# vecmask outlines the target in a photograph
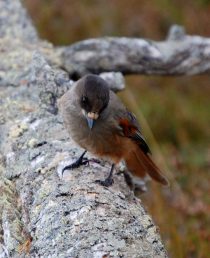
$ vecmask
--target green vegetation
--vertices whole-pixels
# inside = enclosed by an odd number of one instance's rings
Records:
[[[128,89],[119,95],[137,115],[142,125],[143,132],[150,144],[157,162],[170,178],[171,186],[168,190],[155,183],[150,184],[149,192],[141,197],[146,207],[159,227],[163,238],[171,257],[178,258],[194,257],[203,258],[209,257],[210,251],[210,153],[210,89],[208,76],[184,77],[161,77],[127,76]],[[143,37],[159,40],[165,37],[171,24],[176,23],[184,25],[188,33],[210,37],[209,15],[210,1],[204,0],[169,1],[165,0],[140,1],[136,0],[93,1],[89,0],[81,1],[53,0],[27,0],[25,2],[39,30],[41,37],[46,38],[56,44],[67,44],[87,38],[103,36],[120,36]]]

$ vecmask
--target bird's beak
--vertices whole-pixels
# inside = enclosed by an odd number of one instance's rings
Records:
[[[91,130],[94,124],[94,120],[90,118],[87,116],[86,119],[87,119],[88,125],[90,129]]]
[[[99,115],[97,114],[99,113],[88,112],[90,113],[87,113],[86,117],[88,124],[88,125],[91,130],[94,124],[95,120],[97,120]]]

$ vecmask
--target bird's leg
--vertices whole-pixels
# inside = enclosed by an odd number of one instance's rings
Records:
[[[108,187],[112,185],[114,181],[113,178],[113,171],[115,167],[115,164],[112,164],[110,172],[108,176],[105,180],[97,180],[94,182],[101,184],[103,186],[104,186]]]
[[[130,189],[134,190],[135,187],[132,176],[131,175],[129,172],[125,170],[123,173],[126,184],[128,185]]]
[[[123,174],[124,174],[125,181],[126,183],[133,192],[134,190],[135,195],[138,195],[143,193],[147,191],[146,182],[145,183],[144,179],[140,179],[140,177],[137,181],[132,175],[129,171],[125,170]]]
[[[84,158],[84,154],[85,155],[87,151],[85,150],[82,154],[76,161],[69,165],[65,166],[62,170],[62,176],[64,172],[64,171],[70,169],[72,170],[73,169],[80,167],[81,165],[85,165],[90,162],[89,161],[87,158]]]

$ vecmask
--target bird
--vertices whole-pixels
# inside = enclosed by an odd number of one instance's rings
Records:
[[[106,81],[98,75],[88,74],[79,79],[60,99],[58,103],[59,108],[64,124],[72,139],[84,150],[81,156],[73,163],[63,168],[63,172],[68,169],[73,169],[88,163],[88,159],[84,157],[87,151],[98,157],[110,161],[112,165],[108,177],[103,180],[97,180],[101,185],[109,187],[113,184],[113,172],[117,164],[123,161],[126,165],[129,172],[134,176],[142,179],[148,175],[155,180],[163,185],[168,185],[168,181],[161,171],[151,158],[151,151],[142,134],[140,126],[135,115],[127,109],[120,99],[109,87]]]

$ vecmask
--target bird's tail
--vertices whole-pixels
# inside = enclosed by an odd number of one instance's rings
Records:
[[[160,183],[164,185],[168,185],[169,184],[167,179],[163,175],[159,168],[157,167],[150,157],[149,154],[145,154],[141,149],[137,149],[134,153],[134,151],[130,152],[126,158],[125,159],[126,165],[128,169],[133,175],[138,177],[143,178],[147,175],[145,174],[149,174],[149,176]]]

